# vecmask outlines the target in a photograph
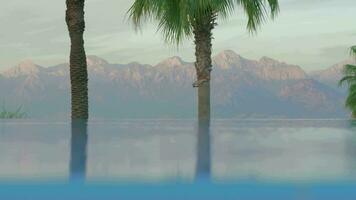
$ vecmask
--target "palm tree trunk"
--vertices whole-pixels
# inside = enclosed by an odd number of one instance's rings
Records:
[[[193,24],[194,30],[194,34],[196,50],[195,51],[196,61],[195,66],[196,70],[197,80],[193,85],[194,87],[198,87],[198,116],[199,120],[205,121],[205,122],[210,120],[210,81],[212,66],[212,57],[211,59],[212,51],[212,31],[214,27],[215,23],[215,17],[212,15],[198,20]]]
[[[196,169],[197,171],[197,176],[210,176],[210,134],[210,109],[211,105],[210,100],[210,81],[212,66],[211,52],[212,46],[212,31],[214,27],[215,23],[215,18],[213,14],[212,14],[200,19],[197,19],[193,25],[194,29],[194,34],[196,50],[195,52],[196,58],[195,69],[196,67],[197,81],[192,85],[198,88],[198,144],[197,155],[198,157]]]
[[[70,69],[71,91],[72,119],[88,119],[88,76],[87,69],[86,56],[84,46],[84,41],[83,36],[85,28],[84,11],[84,0],[66,0],[67,7],[66,16],[66,21],[68,28],[71,41],[70,62]]]

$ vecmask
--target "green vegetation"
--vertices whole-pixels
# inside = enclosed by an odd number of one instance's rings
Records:
[[[345,106],[351,110],[352,112],[352,117],[355,118],[356,118],[356,66],[354,65],[349,64],[344,66],[343,73],[344,77],[340,80],[339,84],[341,87],[344,83],[345,84],[348,86],[348,95],[345,102]],[[356,57],[356,46],[352,46],[354,47],[351,47],[351,54]]]
[[[0,119],[19,119],[24,118],[26,117],[26,113],[22,111],[22,107],[19,107],[17,110],[13,111],[9,111],[3,107],[2,110],[1,112],[0,110]]]
[[[136,28],[140,28],[142,23],[146,20],[153,20],[158,21],[158,28],[163,34],[166,42],[179,45],[183,39],[193,37],[195,41],[195,50],[196,60],[195,64],[197,80],[193,86],[198,88],[198,111],[199,127],[210,125],[210,80],[212,68],[212,58],[211,54],[212,48],[212,31],[217,25],[216,21],[219,16],[225,19],[234,12],[237,7],[241,7],[248,18],[247,29],[251,32],[256,32],[258,28],[264,21],[270,11],[272,18],[279,12],[279,5],[278,0],[187,0],[136,0],[129,11],[130,16]]]

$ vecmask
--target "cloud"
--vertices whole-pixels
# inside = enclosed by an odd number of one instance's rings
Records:
[[[356,38],[356,31],[354,25],[356,1],[352,0],[345,0],[341,3],[337,0],[282,0],[281,5],[281,12],[276,20],[268,22],[262,26],[257,36],[250,37],[246,29],[246,17],[238,11],[226,21],[220,21],[218,26],[214,33],[214,52],[226,49],[233,49],[245,56],[252,58],[266,56],[275,57],[282,60],[302,65],[306,68],[311,68],[328,66],[340,60],[331,60],[341,58],[342,53],[338,53],[338,48],[351,46]],[[0,0],[2,6],[0,14],[0,24],[2,28],[0,35],[0,67],[14,64],[26,58],[36,58],[35,62],[51,64],[50,57],[54,62],[67,59],[69,51],[69,41],[66,24],[64,20],[65,10],[65,2],[58,0],[40,0],[32,1],[14,0],[10,1]],[[178,51],[174,47],[164,43],[160,34],[156,32],[155,23],[150,23],[144,27],[142,33],[136,33],[127,18],[126,12],[134,0],[86,0],[86,30],[85,34],[87,53],[101,56],[111,61],[124,63],[134,61],[153,64],[168,56],[178,55],[189,61],[194,58],[192,41],[187,40]]]

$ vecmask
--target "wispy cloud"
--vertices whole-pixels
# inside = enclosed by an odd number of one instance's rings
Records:
[[[245,29],[246,17],[239,12],[234,13],[228,21],[219,21],[219,26],[214,32],[214,53],[226,49],[232,49],[247,57],[255,58],[265,56],[273,57],[288,62],[298,64],[308,70],[326,67],[344,58],[344,48],[353,44],[356,39],[356,29],[354,25],[356,1],[352,0],[324,0],[280,0],[281,6],[281,13],[275,21],[269,21],[264,24],[257,36],[250,36]],[[0,0],[1,5],[0,22],[2,29],[0,33],[0,67],[12,65],[26,58],[35,58],[35,61],[41,64],[51,64],[50,58],[54,62],[67,59],[69,42],[67,30],[64,20],[65,10],[65,2],[57,0],[40,0],[32,1],[14,0],[10,1]],[[174,55],[178,55],[187,60],[193,60],[193,41],[186,41],[178,52],[175,47],[165,44],[153,24],[145,26],[142,33],[136,33],[133,29],[132,24],[128,23],[126,12],[134,0],[87,0],[86,5],[86,30],[85,34],[87,53],[101,56],[111,61],[123,63],[134,61],[153,64],[166,57]]]

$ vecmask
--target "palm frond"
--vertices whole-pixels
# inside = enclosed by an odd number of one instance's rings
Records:
[[[346,65],[345,65],[342,72],[344,76],[339,82],[339,86],[341,86],[345,83],[350,86],[350,85],[355,84],[356,84],[356,66],[348,64]]]
[[[345,106],[354,112],[356,111],[356,84],[354,84],[349,87],[349,91],[345,104]]]
[[[212,7],[214,8],[215,12],[225,19],[232,14],[235,10],[237,6],[241,6],[248,18],[247,28],[251,33],[256,32],[258,28],[266,19],[270,12],[270,14],[272,19],[275,18],[279,11],[279,5],[278,0],[211,0]],[[270,9],[268,13],[266,8],[268,5]],[[205,0],[200,0],[203,1]]]
[[[247,29],[251,32],[251,33],[256,31],[258,29],[259,25],[263,23],[265,20],[266,10],[264,6],[265,5],[260,2],[262,1],[246,0],[241,0],[240,2],[243,7],[245,12],[248,17]]]
[[[339,82],[338,84],[340,88],[342,86],[346,83],[349,84],[353,81],[356,81],[354,79],[356,78],[353,76],[344,76]]]
[[[135,25],[136,29],[141,27],[143,22],[150,20],[158,21],[158,30],[162,32],[166,41],[167,42],[171,42],[179,44],[185,37],[189,37],[192,33],[192,29],[189,22],[188,16],[188,7],[187,0],[136,0],[129,10],[128,12],[130,17]]]
[[[350,54],[356,57],[356,44],[354,47],[353,45],[350,49]]]
[[[348,64],[346,65],[345,65],[342,72],[344,76],[339,82],[339,86],[342,86],[345,82],[348,86],[348,95],[345,102],[345,106],[351,110],[354,116],[356,112],[356,66],[354,65]],[[350,50],[350,54],[356,57],[356,46],[352,46]]]
[[[267,3],[270,8],[271,18],[275,17],[279,10],[278,0],[135,0],[134,4],[131,7],[128,12],[131,19],[136,29],[139,29],[143,23],[148,20],[153,20],[158,22],[158,30],[162,32],[166,41],[167,42],[180,44],[179,43],[185,38],[191,37],[193,32],[192,23],[197,19],[205,17],[208,15],[215,14],[225,18],[229,16],[234,11],[237,6],[241,6],[248,17],[247,28],[250,32],[255,32],[257,29],[264,21],[269,12],[266,9]]]
[[[169,0],[166,4],[164,11],[160,15],[156,17],[159,22],[158,29],[162,31],[165,38],[166,42],[179,44],[183,39],[192,35],[192,27],[189,18],[189,5],[183,0]]]

